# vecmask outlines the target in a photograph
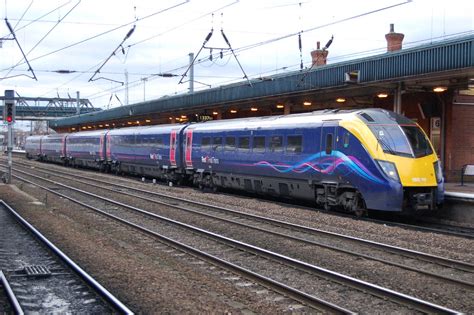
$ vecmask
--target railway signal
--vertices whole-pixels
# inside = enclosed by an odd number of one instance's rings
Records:
[[[15,119],[15,108],[14,91],[12,90],[5,90],[5,97],[4,112],[3,110],[4,116],[4,121],[9,124],[10,124],[14,123]]]
[[[2,178],[7,184],[11,184],[12,166],[12,156],[13,134],[13,124],[15,120],[15,94],[14,90],[5,90],[4,104],[5,103],[3,112],[4,114],[4,120],[8,126],[8,131],[7,135],[8,139],[7,146],[8,159],[6,177]]]

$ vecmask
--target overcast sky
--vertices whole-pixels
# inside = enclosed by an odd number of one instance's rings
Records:
[[[0,11],[14,29],[19,43],[25,53],[38,80],[30,78],[33,74],[25,63],[18,46],[13,40],[3,40],[0,52],[0,94],[6,89],[14,89],[23,96],[74,97],[79,90],[82,97],[90,99],[94,106],[103,108],[120,106],[120,101],[125,104],[125,72],[128,72],[129,92],[129,104],[180,93],[186,93],[188,89],[187,76],[180,85],[181,76],[186,70],[190,52],[197,54],[210,30],[215,30],[205,47],[213,47],[214,59],[209,61],[210,49],[204,48],[198,56],[200,62],[195,65],[195,90],[205,89],[242,80],[244,75],[235,58],[231,55],[220,31],[223,29],[245,73],[251,78],[298,70],[300,66],[300,53],[297,34],[301,31],[303,64],[308,68],[311,64],[310,51],[315,49],[318,40],[323,47],[333,34],[335,39],[329,49],[328,64],[386,52],[386,42],[384,36],[389,30],[389,23],[395,23],[395,31],[405,34],[404,47],[410,47],[455,36],[474,34],[474,0],[439,1],[425,0],[380,0],[376,1],[362,0],[301,1],[283,0],[198,0],[182,1],[162,0],[158,1],[130,0],[1,0]],[[0,38],[12,38],[4,20],[0,25]],[[135,29],[128,39],[123,40],[135,24]],[[175,77],[156,76],[164,73],[179,75]],[[58,73],[57,70],[66,70],[73,73]],[[218,57],[222,48],[223,58]],[[100,73],[94,73],[102,66]],[[104,64],[115,50],[114,55]]]

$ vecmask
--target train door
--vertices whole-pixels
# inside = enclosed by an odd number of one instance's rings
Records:
[[[193,129],[189,129],[187,130],[186,131],[185,150],[185,163],[187,168],[191,168],[193,167],[192,160],[192,147],[193,133]]]
[[[106,155],[106,159],[108,162],[112,161],[111,150],[111,145],[112,138],[109,132],[107,132],[106,136],[105,134],[106,140],[105,147]]]
[[[320,150],[321,154],[321,164],[322,180],[329,180],[332,176],[336,166],[336,157],[334,153],[336,148],[337,128],[337,124],[334,122],[324,122],[322,127],[321,136],[321,146]]]
[[[99,152],[99,158],[101,161],[105,160],[104,151],[105,138],[105,134],[101,134],[100,136],[99,147],[98,154]]]
[[[175,167],[177,166],[176,159],[176,155],[177,137],[177,130],[171,130],[170,137],[170,150],[169,154],[170,156],[170,165]]]

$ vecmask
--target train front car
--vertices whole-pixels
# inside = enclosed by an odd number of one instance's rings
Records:
[[[340,126],[347,130],[362,143],[374,161],[379,172],[374,179],[374,185],[370,187],[361,187],[367,208],[372,209],[390,211],[400,211],[411,214],[421,211],[437,209],[444,200],[444,182],[439,161],[426,135],[416,123],[403,116],[390,111],[378,109],[367,109],[357,112],[356,119],[340,121]]]
[[[389,111],[378,109],[344,111],[330,110],[301,114],[229,120],[193,124],[186,128],[185,159],[186,168],[194,171],[194,184],[201,187],[238,189],[263,194],[314,201],[319,206],[328,209],[340,209],[360,215],[370,210],[397,212],[409,212],[435,209],[443,200],[443,180],[438,160],[431,145],[422,130],[411,120]]]

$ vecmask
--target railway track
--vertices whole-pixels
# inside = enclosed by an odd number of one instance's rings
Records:
[[[4,298],[0,298],[0,308],[5,313],[14,313],[18,314],[29,313],[105,313],[133,314],[129,309],[50,242],[6,203],[0,200],[0,265],[0,280]]]
[[[362,217],[357,220],[364,220],[370,222],[387,225],[395,227],[398,227],[409,230],[426,232],[466,238],[470,239],[474,239],[474,227],[469,227],[456,225],[452,225],[434,221],[419,220],[413,223],[402,222],[400,218],[393,218],[389,220]],[[325,209],[318,209],[313,206],[298,205],[301,209],[305,209],[311,211],[316,211],[327,212]],[[37,162],[31,162],[35,164],[27,164],[22,161],[23,165],[35,165],[35,168],[42,169],[48,169]],[[332,212],[332,214],[344,217],[354,218],[355,216],[337,212]],[[57,171],[60,174],[68,174],[67,172]],[[287,205],[287,203],[275,201],[277,203]],[[129,178],[135,178],[134,176]],[[95,170],[93,173],[96,174]]]
[[[48,182],[48,185],[58,186],[54,189],[42,187],[55,194],[71,200],[118,221],[146,231],[161,239],[166,238],[167,242],[171,241],[169,236],[159,235],[150,228],[139,226],[142,224],[152,226],[155,230],[157,225],[156,221],[163,222],[164,226],[160,227],[160,231],[165,230],[175,238],[184,239],[186,243],[197,244],[196,247],[204,246],[207,252],[213,252],[210,255],[228,263],[232,261],[234,265],[243,266],[248,269],[267,270],[265,277],[270,276],[275,277],[275,273],[268,273],[269,268],[278,270],[282,265],[286,267],[281,272],[285,275],[275,281],[280,284],[283,279],[292,279],[296,282],[300,282],[299,288],[293,288],[293,293],[308,290],[307,285],[316,283],[333,288],[338,291],[347,292],[346,296],[350,296],[360,301],[377,300],[376,304],[384,304],[386,308],[391,309],[402,307],[414,308],[424,312],[453,312],[453,310],[437,306],[428,302],[418,299],[334,272],[318,267],[314,265],[229,238],[183,223],[128,205],[81,190],[47,179],[36,176],[30,173],[26,176],[32,176],[37,180]],[[75,199],[57,191],[58,189],[65,190],[75,190],[74,194],[82,194],[95,199],[110,203],[114,205],[113,214]],[[120,211],[121,215],[131,219],[126,219],[117,217],[118,208],[127,208],[127,213]],[[39,185],[24,178],[17,177],[21,180],[32,184]],[[140,216],[136,218],[136,214],[131,215],[130,211],[139,212]],[[266,271],[253,271],[254,276]],[[176,228],[187,230],[177,234]],[[209,240],[213,240],[217,244],[210,246]],[[154,224],[149,223],[149,218],[153,218]],[[143,221],[143,215],[148,216],[147,220]],[[359,307],[371,307],[368,305],[360,305]],[[356,309],[355,312],[360,312],[364,309]],[[285,285],[291,288],[291,282]],[[169,225],[176,226],[170,230]],[[132,220],[141,224],[129,222]],[[328,304],[338,304],[329,301]],[[370,299],[366,296],[369,291]],[[198,239],[204,237],[205,241]],[[301,301],[301,296],[297,300]],[[90,181],[87,185],[91,186]]]
[[[236,210],[172,196],[126,185],[91,178],[75,174],[71,179],[67,173],[55,171],[54,176],[67,180],[71,180],[92,187],[122,194],[141,199],[151,203],[162,205],[199,216],[204,216],[222,222],[244,227],[296,242],[295,246],[304,245],[311,245],[362,258],[369,259],[393,266],[416,272],[464,286],[469,289],[474,289],[474,264],[458,261],[390,245],[326,231],[281,221]],[[346,244],[341,245],[340,240]],[[149,196],[160,199],[154,199]]]

